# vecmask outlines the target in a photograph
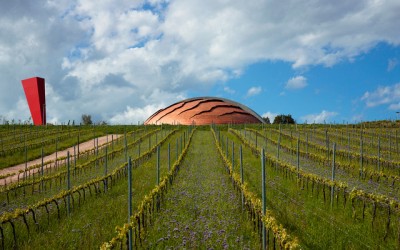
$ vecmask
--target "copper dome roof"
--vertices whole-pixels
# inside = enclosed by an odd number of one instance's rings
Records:
[[[227,99],[214,97],[199,97],[188,99],[178,102],[158,111],[149,117],[144,123],[145,125],[150,124],[176,124],[189,125],[193,124],[197,125],[218,124],[227,124],[231,123],[235,124],[252,123],[263,123],[262,118],[252,110],[241,104]]]

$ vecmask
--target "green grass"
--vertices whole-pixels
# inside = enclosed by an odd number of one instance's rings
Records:
[[[62,191],[67,189],[67,178],[62,178],[61,185],[57,178],[54,178],[54,181],[46,181],[45,186],[45,190],[38,192],[40,185],[40,183],[34,185],[36,190],[32,195],[31,192],[32,188],[29,186],[25,188],[26,192],[31,195],[24,195],[24,189],[19,187],[17,191],[11,191],[9,196],[10,198],[10,202],[0,208],[0,213],[12,209],[25,207],[38,201],[45,198],[50,197]],[[95,178],[103,176],[105,172],[105,163],[104,158],[105,152],[105,148],[99,151],[98,161],[93,162],[82,171],[78,171],[76,175],[74,173],[74,163],[71,161],[71,184],[72,188]],[[122,150],[115,158],[107,162],[107,173],[111,172],[125,162],[124,155],[124,150]],[[139,144],[136,144],[128,148],[128,154],[135,158],[137,157]],[[77,166],[82,163],[96,159],[96,155],[91,155],[88,157],[82,157],[77,162]],[[62,171],[66,171],[67,167],[63,166],[55,170],[51,170],[45,174],[50,175],[56,175]],[[124,141],[120,139],[114,146],[115,150],[124,149]],[[142,144],[142,154],[148,150],[148,144],[146,139],[146,143],[140,142],[138,143]],[[158,132],[157,134],[159,141],[167,135],[163,132]],[[128,136],[127,141],[128,145],[136,139],[132,136]],[[0,195],[0,200],[6,200],[6,193],[2,192]],[[155,144],[156,138],[155,140],[156,135],[152,135],[150,138],[151,143]],[[50,182],[53,184],[50,189]],[[110,146],[109,152],[111,152],[111,148]]]
[[[344,248],[361,249],[367,247],[375,248],[379,246],[389,248],[396,246],[397,215],[392,215],[392,220],[396,221],[391,223],[391,229],[387,240],[382,240],[386,231],[386,224],[387,216],[384,215],[385,208],[378,208],[377,218],[374,222],[374,227],[371,227],[372,218],[371,220],[372,209],[370,205],[366,207],[365,218],[362,219],[361,212],[362,204],[356,203],[356,215],[354,218],[351,206],[351,201],[347,201],[347,205],[343,209],[343,200],[339,196],[339,203],[334,202],[334,206],[331,210],[330,203],[330,191],[326,188],[326,201],[324,202],[322,190],[323,189],[319,188],[318,197],[316,189],[312,193],[310,184],[308,188],[299,187],[296,175],[291,173],[287,178],[285,173],[271,165],[267,165],[267,209],[271,209],[280,223],[293,235],[298,237],[303,248],[311,249],[340,249]],[[251,191],[261,198],[261,175],[260,158],[254,155],[249,148],[243,147],[244,171],[244,179]],[[228,136],[230,142],[228,146],[229,159],[231,159],[231,143],[233,140],[236,146],[235,155],[235,160],[236,164],[235,171],[239,173],[239,154],[238,149],[241,142],[233,134],[222,131],[220,132],[224,137],[223,142],[223,152],[225,152],[226,136]],[[282,157],[285,158],[287,153],[281,151]]]
[[[75,205],[70,216],[66,217],[66,211],[62,202],[61,204],[61,220],[57,219],[54,205],[51,209],[51,217],[50,222],[47,226],[47,216],[44,208],[36,214],[40,225],[38,231],[32,230],[30,236],[27,235],[27,231],[22,221],[16,222],[18,248],[23,249],[35,249],[39,248],[54,249],[62,248],[73,249],[89,249],[98,248],[102,242],[106,239],[112,238],[116,225],[120,225],[127,220],[127,184],[126,177],[117,181],[107,192],[91,196],[86,195],[86,201],[79,206]],[[133,206],[137,207],[139,203],[143,198],[156,184],[156,160],[154,155],[149,159],[138,167],[133,169]],[[168,169],[167,142],[161,147],[161,176],[165,175]],[[172,144],[182,133],[178,133],[169,140]],[[6,233],[7,239],[12,239],[10,233],[10,226],[8,225]],[[12,240],[7,241],[8,246],[12,246]],[[171,147],[171,154],[175,154],[174,147]],[[34,224],[32,220],[29,223],[32,229]],[[137,154],[133,148],[132,156]],[[77,203],[77,195],[74,202]],[[160,136],[157,141],[161,141]]]
[[[394,198],[398,197],[400,181],[391,182],[382,177],[378,182],[376,176],[372,179],[369,178],[370,174],[365,178],[359,178],[360,172],[360,166],[359,159],[354,159],[349,162],[346,156],[340,156],[336,154],[335,161],[337,165],[336,176],[336,180],[345,182],[349,184],[350,188],[357,187],[367,191],[382,194]],[[300,161],[301,169],[307,172],[329,179],[331,178],[332,150],[330,153],[329,162],[325,151],[313,150],[310,146],[307,150],[303,144],[299,149],[304,154],[300,154]],[[287,138],[281,140],[280,159],[289,163],[295,167],[297,164],[297,156],[296,139],[292,144]],[[259,135],[257,136],[258,148],[264,147],[271,157],[277,157],[277,146],[270,141],[265,144],[265,138]],[[242,136],[246,135],[246,137],[251,143],[255,145],[256,137],[254,131],[248,131],[239,130]],[[377,166],[364,163],[364,170],[372,170]],[[305,154],[306,150],[314,156],[308,158]],[[349,167],[339,168],[338,163]],[[257,131],[264,136],[266,131]],[[397,176],[392,170],[391,176]],[[272,138],[267,131],[268,138]],[[279,140],[276,137],[275,142]],[[283,147],[284,146],[288,147],[288,149]],[[388,179],[391,180],[390,176]]]
[[[63,130],[48,129],[52,132],[48,135],[43,127],[40,131],[42,136],[32,142],[36,145],[27,148],[27,159],[28,161],[36,159],[41,156],[42,140],[43,142],[43,149],[45,156],[53,153],[57,150],[62,150],[68,148],[77,144],[78,140],[78,131],[77,127],[72,127],[65,126]],[[17,136],[14,140],[12,134],[6,138],[2,138],[2,140],[8,139],[8,144],[1,142],[0,151],[1,152],[9,146],[15,144],[19,144],[19,149],[10,153],[0,153],[0,169],[26,162],[25,161],[25,155],[24,138],[21,142],[21,135]],[[79,141],[80,143],[108,134],[116,133],[120,134],[124,132],[125,126],[83,126],[79,131],[80,136]],[[137,130],[138,126],[130,126],[126,128],[128,132],[131,131]],[[25,128],[21,128],[20,133],[24,133],[24,129],[26,130],[29,127]],[[36,136],[33,132],[31,136]],[[29,145],[29,140],[26,145]],[[31,128],[35,130],[35,127]],[[62,139],[56,139],[60,137]]]
[[[195,249],[215,248],[246,249],[260,249],[260,238],[246,212],[242,210],[240,194],[233,187],[232,182],[219,156],[209,127],[199,127],[196,131],[178,174],[164,196],[160,211],[153,214],[151,226],[147,227],[141,248],[150,249],[180,248]],[[348,196],[345,204],[342,191],[331,207],[330,202],[330,189],[325,189],[326,198],[324,199],[322,186],[315,185],[313,191],[311,182],[307,183],[299,182],[295,173],[289,173],[267,162],[267,208],[290,235],[296,237],[303,249],[394,249],[398,248],[399,222],[399,213],[398,208],[391,207],[388,233],[385,239],[388,216],[387,207],[377,206],[375,220],[372,220],[373,205],[366,201],[364,218],[362,214],[364,203],[355,199],[353,206]],[[48,206],[50,213],[49,219],[44,207],[36,211],[37,226],[33,221],[31,214],[26,216],[29,226],[29,234],[21,216],[14,221],[18,249],[98,249],[100,245],[116,236],[115,228],[123,226],[127,221],[127,177],[122,175],[105,193],[100,185],[101,193],[90,195],[86,190],[86,200],[78,204],[78,194],[74,195],[75,202],[71,214],[67,216],[64,202],[60,201],[60,219],[57,218],[57,210],[54,203]],[[156,186],[156,158],[154,153],[150,158],[141,163],[139,167],[133,169],[133,205],[134,211],[142,201]],[[4,205],[5,196],[0,194],[1,213],[30,205],[59,193],[67,188],[64,179],[61,186],[55,185],[43,192],[36,191],[32,195],[28,187],[25,197],[19,189],[11,204]],[[249,148],[243,146],[244,178],[248,190],[261,200],[261,169],[259,156],[255,156]],[[360,180],[345,171],[339,170],[337,177],[351,187],[360,187],[372,193],[388,190],[393,198],[399,201],[398,184],[391,187],[391,183],[378,183],[372,180]],[[161,147],[161,176],[166,176],[168,168],[167,146],[171,146],[171,165],[176,159],[176,142],[180,142],[183,133],[188,127],[181,126],[179,131],[168,139]],[[222,137],[222,151],[226,152],[226,137],[229,137],[228,160],[232,159],[232,140],[235,144],[234,171],[239,174],[239,147],[242,143],[237,136],[227,130],[227,126],[216,126]],[[342,132],[346,131],[346,126],[316,126],[315,136],[309,142],[322,145],[326,127],[331,131],[332,141],[348,143],[342,137]],[[330,167],[302,157],[301,161],[301,170],[329,179]],[[96,167],[91,167],[84,173],[72,179],[72,185],[76,186],[104,175],[104,163],[100,161]],[[142,154],[161,140],[170,131],[178,126],[164,126],[162,131],[141,141],[140,150]],[[367,128],[363,129],[369,145],[365,147],[369,155],[375,154],[372,139],[377,132],[387,134],[387,129]],[[142,129],[140,133],[128,135],[128,143],[159,127],[127,126],[126,131]],[[14,249],[10,223],[0,224],[5,233],[5,249]],[[296,162],[296,153],[280,149],[280,159],[294,166]],[[126,161],[124,152],[108,162],[108,173]],[[0,126],[0,135],[11,144],[14,136],[12,127]],[[352,150],[356,153],[359,128],[352,128]],[[16,127],[16,133],[34,134],[38,127]],[[105,126],[102,130],[105,134],[111,131],[123,133],[124,127]],[[270,143],[267,149],[267,158],[276,158],[276,147]],[[128,154],[134,158],[139,154],[139,143],[129,148]],[[312,125],[297,126],[302,136],[314,129]],[[272,125],[264,128],[277,139],[278,126]],[[295,150],[296,141],[284,137],[281,142]],[[285,126],[281,128],[287,136],[292,131],[295,140],[295,127]],[[255,144],[254,133],[247,132],[249,142]],[[49,175],[65,170],[65,166],[44,174]],[[79,159],[80,164],[92,159],[94,155]],[[258,137],[258,147],[266,146],[264,140]],[[262,126],[247,126],[263,133]],[[49,127],[50,135],[61,128]],[[243,131],[244,126],[232,126],[236,129]],[[384,139],[383,143],[388,150],[388,140]],[[114,147],[124,147],[122,141]],[[396,151],[391,146],[393,159]],[[324,156],[322,152],[312,151],[314,153]],[[16,135],[16,143],[21,143]],[[395,139],[392,132],[392,144]]]
[[[152,227],[148,231],[142,248],[157,249],[182,248],[193,249],[256,249],[260,248],[260,239],[258,234],[254,232],[252,223],[247,218],[247,214],[242,210],[240,194],[236,192],[214,145],[211,131],[197,131],[193,138],[193,143],[189,148],[188,153],[182,164],[181,169],[171,189],[166,195],[160,212],[155,216]]]

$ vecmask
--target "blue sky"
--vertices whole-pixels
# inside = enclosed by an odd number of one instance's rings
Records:
[[[277,114],[290,114],[299,122],[313,123],[315,118],[318,123],[322,121],[339,123],[348,122],[356,122],[369,120],[396,119],[396,111],[400,111],[400,107],[390,107],[391,104],[399,104],[400,98],[396,96],[386,103],[369,107],[366,103],[368,99],[363,98],[366,92],[375,93],[379,87],[391,87],[400,82],[400,67],[399,63],[400,53],[400,48],[383,43],[374,46],[369,52],[356,57],[351,60],[346,60],[330,67],[320,66],[313,66],[297,70],[292,68],[290,63],[284,62],[267,62],[257,63],[249,66],[243,75],[238,78],[230,80],[222,85],[217,85],[209,92],[215,95],[237,100],[247,105],[260,114],[272,118]],[[289,79],[303,77],[306,86],[295,89],[286,88]],[[259,90],[249,97],[248,90],[255,87]]]
[[[0,2],[0,89],[0,122],[6,120],[27,121],[30,116],[20,80],[37,75],[46,79],[47,118],[50,123],[61,123],[70,120],[80,121],[81,114],[90,114],[95,122],[104,121],[113,124],[138,124],[159,109],[186,98],[198,96],[219,96],[243,103],[261,115],[272,118],[278,114],[291,114],[299,123],[350,122],[396,118],[396,111],[400,111],[400,31],[397,24],[400,19],[400,4],[398,0],[278,1],[254,0],[250,1],[198,0],[120,0],[117,5],[113,0],[50,0],[37,2],[20,0]]]

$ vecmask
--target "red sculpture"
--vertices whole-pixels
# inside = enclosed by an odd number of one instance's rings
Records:
[[[38,77],[32,77],[34,78],[29,78],[21,81],[23,86],[30,110],[33,121],[35,125],[46,125],[45,97],[45,79]]]

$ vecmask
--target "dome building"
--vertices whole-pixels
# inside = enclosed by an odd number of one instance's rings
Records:
[[[146,125],[153,124],[160,125],[158,124],[187,125],[229,124],[264,123],[263,119],[259,115],[249,108],[244,105],[224,98],[212,97],[197,97],[184,100],[173,104],[163,109],[159,110],[148,118],[144,123]]]

